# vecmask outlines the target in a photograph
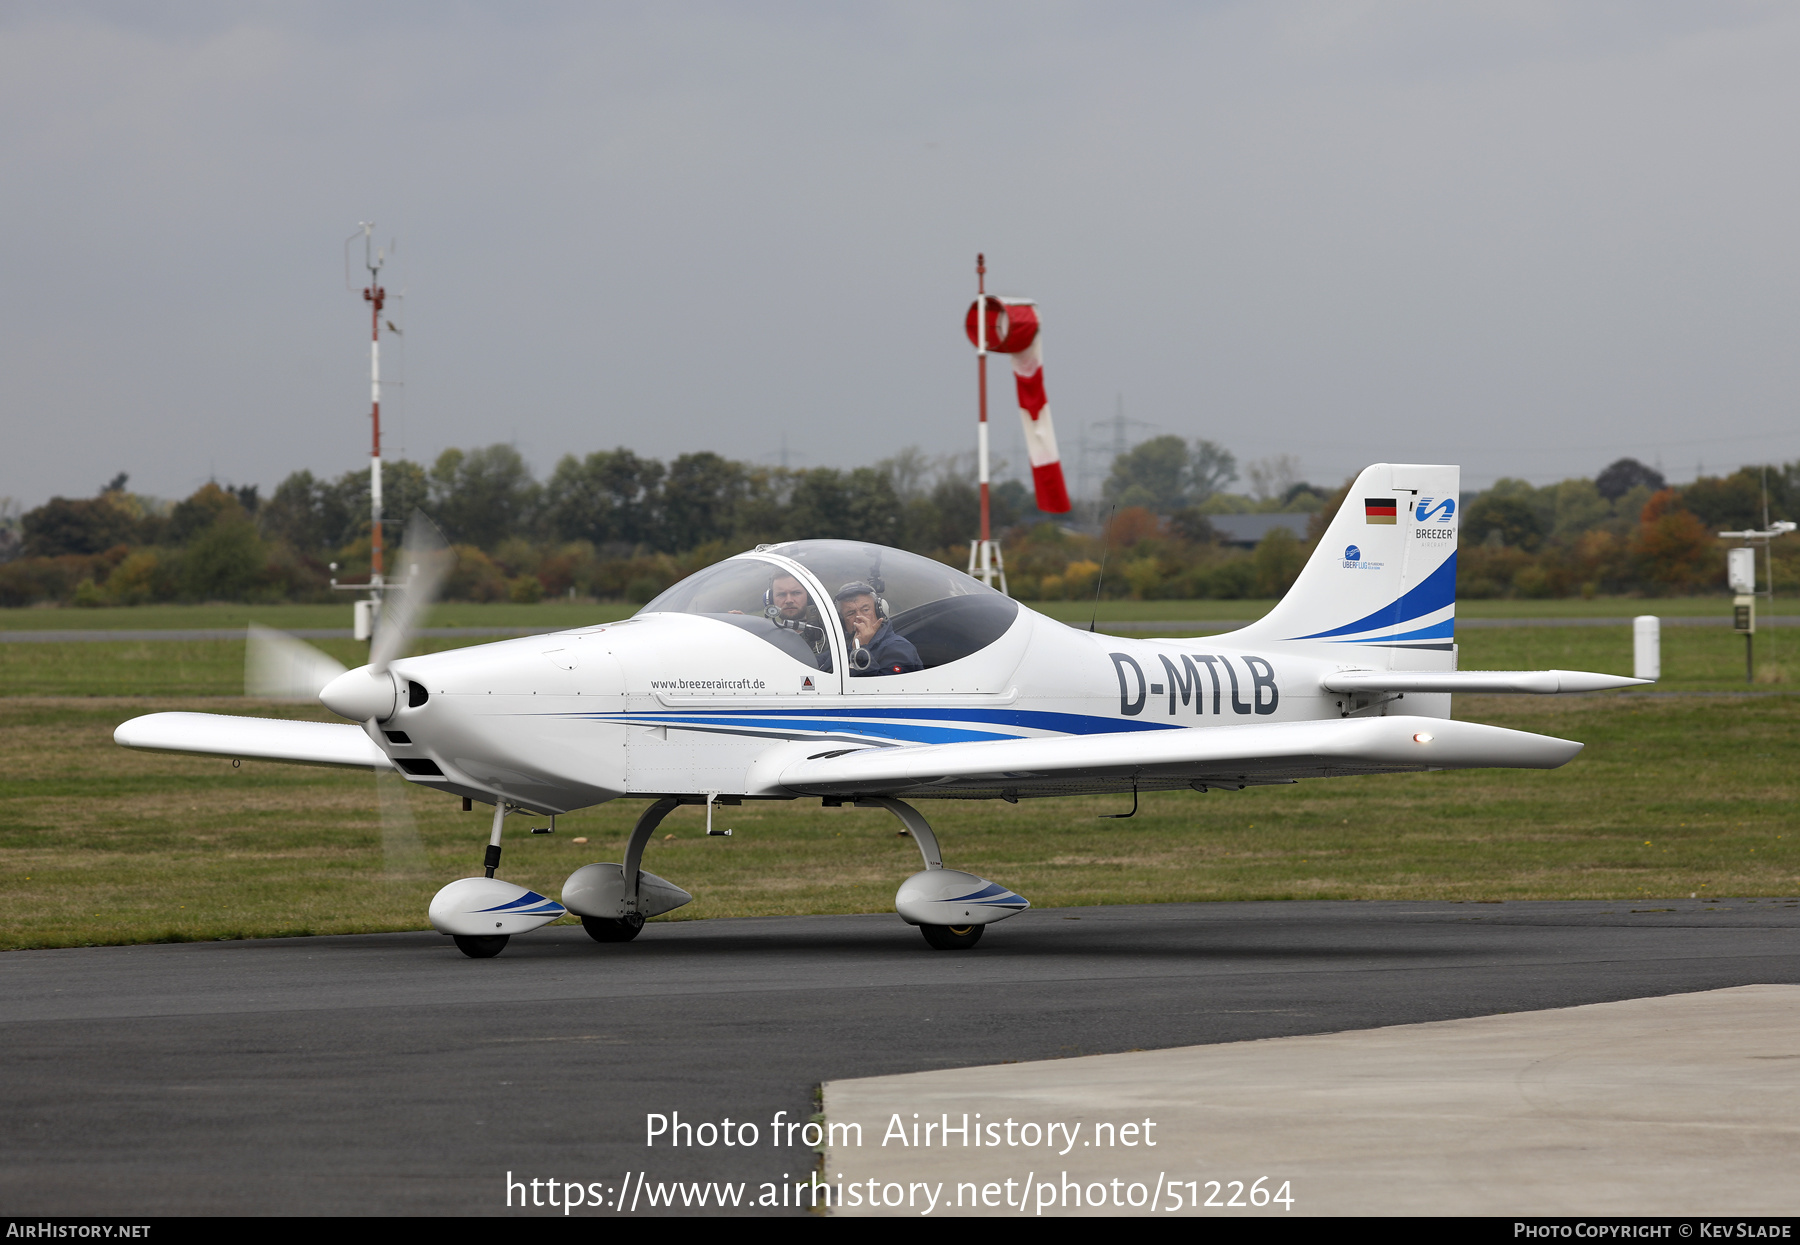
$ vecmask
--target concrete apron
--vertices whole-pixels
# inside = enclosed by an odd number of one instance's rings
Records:
[[[1674,996],[1339,1033],[836,1081],[824,1085],[824,1114],[829,1125],[862,1124],[860,1148],[834,1129],[823,1172],[832,1185],[860,1182],[863,1201],[905,1199],[898,1207],[835,1206],[838,1214],[1122,1214],[1161,1191],[1162,1214],[1177,1197],[1188,1214],[1675,1215],[1800,1213],[1800,985],[1758,985]],[[1193,1208],[1190,1202],[1248,1197],[1259,1176],[1267,1193],[1288,1182],[1293,1207]],[[952,1133],[902,1145],[895,1130],[942,1124],[947,1114]],[[966,1146],[956,1131],[967,1112],[970,1125],[1000,1125],[997,1146],[972,1130]]]

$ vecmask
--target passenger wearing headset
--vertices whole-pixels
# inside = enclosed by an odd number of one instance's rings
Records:
[[[910,642],[893,631],[888,621],[886,603],[871,584],[861,581],[853,581],[842,586],[834,596],[851,651],[850,672],[851,677],[889,675],[917,671],[923,668],[918,652]]]

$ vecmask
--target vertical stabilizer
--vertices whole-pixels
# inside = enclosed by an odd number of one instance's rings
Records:
[[[1233,634],[1232,640],[1245,643],[1296,642],[1318,647],[1322,655],[1341,653],[1343,660],[1378,668],[1433,670],[1454,668],[1454,610],[1460,474],[1457,466],[1377,464],[1364,469],[1292,589],[1265,618]]]

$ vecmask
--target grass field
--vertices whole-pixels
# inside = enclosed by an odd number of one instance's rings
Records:
[[[1528,898],[1595,898],[1647,903],[1670,896],[1796,895],[1798,768],[1792,764],[1800,695],[1458,698],[1458,716],[1586,741],[1584,755],[1559,771],[1476,771],[1312,782],[1233,793],[1148,795],[1134,820],[1096,820],[1127,805],[1116,799],[926,804],[953,864],[1014,885],[1041,906],[1227,899],[1426,899],[1480,902]],[[426,902],[439,885],[477,869],[489,817],[419,788],[407,793],[428,856],[427,876],[413,883],[385,880],[374,779],[361,773],[128,753],[110,743],[112,726],[134,713],[177,708],[325,717],[322,710],[227,701],[16,697],[0,703],[0,894],[9,912],[0,947],[12,948],[423,928]],[[698,809],[675,813],[646,857],[646,867],[694,891],[697,900],[672,918],[890,910],[895,885],[919,867],[917,852],[886,814],[795,801],[722,810],[732,839],[704,838]],[[553,894],[577,865],[616,858],[641,801],[629,801],[562,818],[554,838],[509,831],[505,876]]]

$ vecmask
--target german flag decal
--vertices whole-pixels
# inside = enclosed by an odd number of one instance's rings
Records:
[[[1397,508],[1395,499],[1364,499],[1366,524],[1374,524],[1397,525]]]

